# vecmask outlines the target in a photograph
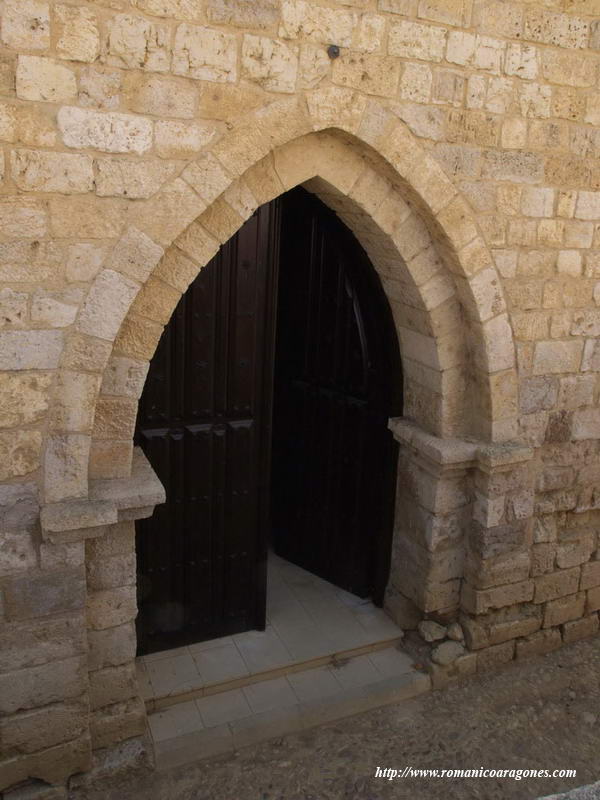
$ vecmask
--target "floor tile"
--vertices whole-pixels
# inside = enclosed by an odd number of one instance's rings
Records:
[[[251,631],[234,636],[234,640],[250,673],[254,673],[277,668],[292,662],[293,658],[272,626],[268,626],[265,631]]]
[[[291,674],[287,676],[288,681],[298,698],[302,702],[309,702],[334,695],[342,691],[342,687],[330,670],[326,667],[322,667]]]
[[[248,669],[236,645],[232,642],[217,646],[194,653],[193,656],[200,674],[205,685],[234,679],[248,674]]]
[[[381,679],[381,675],[377,670],[368,655],[362,655],[353,658],[338,666],[333,664],[329,669],[344,689],[348,689],[362,686]]]
[[[355,619],[359,623],[371,637],[375,641],[379,641],[388,638],[392,638],[396,636],[401,636],[401,632],[399,628],[387,615],[383,610],[375,608],[371,610],[361,610],[360,607],[353,609]]]
[[[292,689],[285,677],[282,677],[264,681],[244,687],[243,692],[253,712],[258,713],[270,711],[274,711],[281,708],[294,705],[298,703],[298,699]]]
[[[181,646],[183,647],[174,648],[153,653],[141,656],[142,660],[146,663],[173,657],[187,654],[189,652],[187,646]]]
[[[286,624],[280,625],[276,620],[272,623],[276,628],[283,642],[290,653],[294,661],[303,661],[329,655],[336,650],[334,643],[312,622],[302,625],[291,626]]]
[[[395,648],[387,648],[369,654],[369,658],[382,677],[393,677],[408,672],[412,672],[412,659],[405,653]]]
[[[207,728],[227,723],[244,718],[252,714],[252,711],[244,694],[241,689],[235,689],[233,690],[224,692],[199,698],[196,702],[198,708],[203,722]]]
[[[191,653],[185,654],[146,663],[146,669],[156,697],[162,697],[170,694],[179,693],[200,687],[203,683]]]
[[[196,731],[200,730],[204,727],[199,710],[193,701],[190,701],[174,705],[164,710],[155,712],[147,716],[154,741],[159,742]]]

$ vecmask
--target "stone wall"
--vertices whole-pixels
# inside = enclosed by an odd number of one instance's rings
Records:
[[[92,767],[116,746],[132,753],[144,730],[144,710],[134,680],[135,565],[133,520],[148,515],[164,495],[131,440],[138,400],[157,341],[179,298],[201,268],[258,206],[301,182],[317,194],[353,229],[378,270],[396,320],[405,376],[405,418],[391,423],[401,446],[393,564],[386,606],[401,623],[418,615],[462,622],[469,652],[437,673],[438,680],[537,653],[597,632],[600,603],[600,407],[600,2],[596,0],[339,0],[0,0],[0,742],[0,789],[35,779],[55,784]]]

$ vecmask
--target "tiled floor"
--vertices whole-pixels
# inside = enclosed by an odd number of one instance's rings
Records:
[[[403,634],[381,609],[376,608],[370,601],[361,599],[272,554],[268,565],[267,626],[265,631],[252,631],[142,657],[138,661],[138,675],[142,696],[148,700],[178,695],[255,674],[288,667],[292,665],[397,638]],[[335,688],[336,672],[326,668],[323,672],[312,671],[317,682],[309,687],[293,676],[273,679],[272,688],[260,689],[249,686],[220,694],[225,705],[217,711],[211,696],[185,702],[162,712],[163,716],[153,721],[157,736],[180,725],[182,732],[193,723],[196,731],[199,717],[204,725],[216,718],[223,725],[229,712],[234,720],[241,718],[247,705],[250,714],[258,708],[266,710],[270,703],[297,702],[298,697]],[[384,674],[373,660],[375,653],[363,660],[353,659],[351,670],[341,679],[346,685],[374,673]]]
[[[196,734],[213,729],[223,736],[234,736],[242,725],[249,728],[284,712],[288,715],[296,714],[307,705],[344,698],[349,691],[373,685],[379,686],[388,679],[415,675],[409,656],[395,647],[377,652],[358,656],[339,666],[325,666],[287,675],[177,704],[149,715],[150,728],[156,746],[183,737],[187,734]]]

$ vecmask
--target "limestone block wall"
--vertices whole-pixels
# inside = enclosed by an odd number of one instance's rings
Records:
[[[141,740],[145,714],[133,678],[135,598],[134,519],[147,515],[165,497],[132,442],[137,402],[160,333],[189,282],[256,207],[301,182],[320,196],[357,235],[379,273],[396,321],[405,377],[405,418],[392,423],[401,450],[388,610],[400,619],[422,615],[462,620],[469,652],[438,679],[550,649],[597,631],[600,605],[600,382],[600,2],[593,0],[78,0],[0,0],[0,748],[0,789],[35,779],[57,783],[98,763],[101,754]]]

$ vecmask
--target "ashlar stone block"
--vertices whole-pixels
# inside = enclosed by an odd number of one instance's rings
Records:
[[[127,14],[118,14],[111,18],[106,42],[107,62],[112,65],[134,69],[141,69],[157,72],[168,72],[170,65],[169,38],[169,30],[167,26],[160,24],[156,24],[147,19]]]
[[[151,121],[145,118],[126,114],[112,113],[103,113],[75,107],[62,107],[58,114],[58,124],[65,146],[76,148],[90,148],[112,153],[134,152],[141,155],[152,147],[153,127]]]
[[[295,91],[298,68],[298,49],[282,42],[265,37],[246,34],[243,39],[242,48],[242,76],[256,83],[268,91],[291,93]]]
[[[46,50],[50,45],[50,24],[49,3],[42,0],[6,0],[1,17],[2,40],[5,45],[16,50]]]
[[[77,85],[75,73],[66,66],[48,58],[35,56],[19,55],[16,76],[16,89],[17,97],[24,100],[58,103],[67,102],[75,98],[77,94]]]
[[[100,53],[100,37],[97,17],[93,10],[86,7],[76,7],[64,5],[57,5],[54,9],[54,21],[56,26],[58,38],[56,48],[60,57],[66,60],[82,62],[94,62]]]
[[[182,24],[176,30],[172,64],[172,69],[175,74],[184,75],[201,80],[220,82],[237,82],[237,41],[234,35],[203,27]]]

